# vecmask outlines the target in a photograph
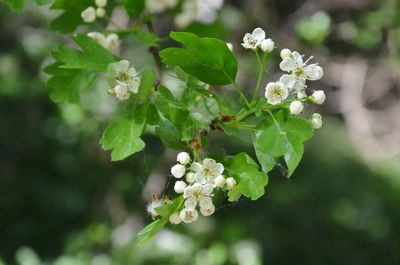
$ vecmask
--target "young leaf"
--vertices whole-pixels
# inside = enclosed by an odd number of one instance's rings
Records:
[[[127,119],[122,119],[114,122],[109,125],[104,132],[100,142],[104,150],[112,150],[111,156],[111,160],[114,161],[122,160],[131,155],[141,150],[145,147],[145,144],[140,137],[144,128],[146,120],[146,105],[139,105],[135,107],[133,117],[131,120]]]
[[[171,38],[185,45],[188,48],[167,48],[160,52],[160,55],[164,63],[173,67],[179,66],[181,68],[187,73],[199,79],[199,80],[212,85],[224,85],[233,83],[236,77],[237,71],[237,60],[227,46],[226,43],[220,40],[211,38],[201,38],[192,33],[184,32],[172,32],[170,35]]]
[[[184,203],[184,199],[183,196],[178,196],[180,197],[175,198],[172,202],[168,204],[164,204],[164,205],[155,209],[157,213],[158,213],[162,216],[160,217],[168,218],[173,213],[179,210],[183,204]]]
[[[252,200],[256,200],[264,194],[264,188],[268,183],[268,178],[267,174],[259,171],[259,167],[255,161],[245,153],[240,153],[234,157],[233,161],[229,167],[229,171],[238,183],[236,189],[232,190],[229,195],[229,200],[233,201],[238,199],[238,192],[249,198]]]
[[[288,175],[291,176],[301,160],[304,150],[303,142],[308,140],[313,136],[313,131],[308,121],[302,118],[292,116],[287,111],[283,110],[275,114],[273,119],[272,117],[265,120],[259,125],[253,135],[253,141],[257,157],[265,173],[271,171],[275,164],[275,159],[283,156],[288,168]]]
[[[144,102],[143,103],[148,101],[153,89],[153,84],[155,77],[155,75],[153,71],[149,70],[144,70],[141,76],[141,83],[138,91],[137,98],[140,102]]]
[[[143,244],[144,243],[148,240],[150,239],[165,226],[168,222],[168,218],[162,218],[155,221],[154,221],[145,227],[138,233],[137,238],[139,244]]]
[[[162,119],[160,122],[159,127],[156,128],[156,132],[158,136],[165,146],[169,147],[170,148],[179,150],[185,147],[181,140],[182,139],[182,135],[181,134],[178,130],[170,121],[166,119]]]
[[[0,0],[0,1],[4,3],[12,10],[16,12],[22,12],[25,2],[25,0]]]

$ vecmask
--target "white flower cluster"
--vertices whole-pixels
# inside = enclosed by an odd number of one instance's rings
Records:
[[[170,215],[170,222],[174,224],[178,224],[182,222],[189,223],[196,221],[199,216],[198,209],[203,216],[211,216],[215,211],[215,207],[212,200],[214,194],[214,190],[219,188],[227,190],[231,190],[236,185],[236,181],[232,177],[226,178],[223,176],[224,170],[224,166],[212,159],[208,158],[204,159],[202,163],[192,162],[189,154],[185,152],[178,153],[177,159],[178,163],[171,168],[171,174],[178,179],[185,177],[185,180],[178,180],[175,182],[174,189],[176,193],[183,194],[183,198],[185,199],[184,208]]]
[[[120,62],[110,64],[108,68],[107,77],[113,79],[115,84],[113,88],[109,90],[109,93],[116,96],[121,101],[125,100],[129,98],[131,94],[137,94],[141,81],[139,75],[133,65],[131,68],[129,61],[125,60],[121,60]]]
[[[147,0],[146,3],[146,9],[153,13],[160,13],[166,10],[167,9],[172,8],[176,6],[178,2],[178,0]]]
[[[84,10],[81,12],[81,16],[84,22],[89,23],[91,23],[95,21],[96,19],[96,17],[104,17],[106,13],[105,9],[104,9],[107,4],[107,0],[95,0],[96,8],[94,7],[89,7]]]
[[[217,12],[222,8],[224,0],[187,0],[183,2],[182,8],[182,12],[175,17],[175,24],[179,27],[185,27],[194,21],[196,21],[205,24],[209,24],[214,22],[217,18]]]
[[[106,36],[103,34],[99,32],[91,32],[86,35],[96,41],[97,43],[110,51],[114,51],[120,46],[120,42],[118,34],[112,33]]]
[[[290,97],[294,99],[290,104],[289,108],[292,115],[299,115],[304,111],[303,99],[307,99],[312,102],[319,105],[323,104],[326,98],[324,91],[320,90],[314,91],[312,95],[307,98],[306,89],[307,88],[306,81],[308,80],[313,81],[321,79],[324,73],[323,68],[316,63],[312,64],[307,63],[314,57],[311,57],[304,62],[301,54],[296,51],[292,51],[288,49],[283,49],[280,53],[281,58],[280,69],[288,74],[282,75],[279,81],[268,83],[265,89],[265,96],[269,104],[274,105],[281,103],[288,99]],[[249,49],[257,52],[258,48],[261,48],[262,52],[269,53],[274,49],[274,43],[271,39],[267,38],[264,30],[260,28],[256,28],[252,33],[246,33],[243,39],[242,45],[245,49]],[[320,114],[314,113],[309,121],[314,129],[320,129],[322,125],[322,119]]]

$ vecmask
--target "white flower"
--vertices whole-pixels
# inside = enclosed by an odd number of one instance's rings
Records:
[[[194,183],[196,180],[195,175],[196,174],[192,172],[188,172],[186,175],[185,180],[186,178],[186,182],[188,182],[190,184]]]
[[[110,33],[106,38],[107,43],[107,47],[106,48],[111,51],[113,51],[117,49],[118,48],[120,44],[119,37],[117,34],[113,33]]]
[[[212,195],[213,189],[211,185],[207,184],[203,185],[198,183],[196,183],[191,186],[188,186],[185,190],[183,196],[186,200],[185,201],[185,207],[188,208],[195,208],[197,205],[197,203],[201,203],[201,201],[208,200]]]
[[[104,17],[106,13],[105,9],[101,7],[100,7],[96,9],[96,15],[99,17]]]
[[[176,181],[174,187],[174,191],[179,194],[184,192],[187,186],[187,184],[183,181]]]
[[[284,84],[280,82],[271,82],[267,84],[266,89],[265,96],[267,99],[269,104],[275,105],[280,103],[286,99],[287,99],[288,95],[288,90],[285,84]]]
[[[227,46],[230,51],[233,51],[233,44],[231,43],[226,43]]]
[[[302,113],[303,109],[304,109],[304,105],[299,101],[293,101],[292,103],[291,101],[290,107],[290,111],[292,115],[300,115],[298,114]]]
[[[310,120],[313,129],[319,129],[321,128],[323,123],[322,122],[322,118],[320,114],[318,113],[314,113],[313,115],[312,113],[311,122]]]
[[[159,216],[159,214],[156,210],[156,208],[163,206],[163,201],[161,198],[160,200],[156,199],[157,200],[154,200],[147,205],[147,211],[152,217],[154,219]]]
[[[297,91],[297,97],[298,99],[302,99],[307,97],[307,95],[305,91],[306,90],[299,90],[301,91]]]
[[[169,8],[175,7],[178,1],[176,0],[147,0],[146,3],[146,8],[151,12],[155,13],[159,13],[164,11]]]
[[[102,33],[98,32],[91,32],[86,35],[91,38],[97,42],[97,43],[105,48],[107,48],[108,44],[108,42],[106,38]]]
[[[215,182],[215,186],[221,188],[225,185],[225,180],[224,176],[220,175],[216,177],[214,181]]]
[[[122,101],[127,99],[131,96],[130,95],[127,84],[126,84],[122,82],[117,81],[117,85],[113,88],[113,93],[118,99]]]
[[[129,67],[129,61],[125,60],[121,60],[121,61],[116,63],[112,63],[108,66],[107,77],[109,79],[115,79],[115,83],[121,85],[122,83],[125,84],[129,92],[134,94],[137,93],[140,85],[140,78],[134,67]]]
[[[182,178],[185,174],[186,170],[185,166],[180,164],[178,164],[174,165],[171,169],[171,174],[176,178]]]
[[[185,27],[194,21],[196,21],[205,24],[209,24],[214,22],[217,18],[217,11],[221,8],[223,4],[223,0],[187,0],[183,1],[182,8],[182,12],[175,16],[175,24],[179,27]],[[156,1],[161,1],[159,0],[153,0]]]
[[[226,189],[229,190],[233,189],[236,185],[237,184],[235,179],[231,177],[230,177],[226,179]]]
[[[197,182],[202,184],[207,183],[214,184],[214,181],[216,177],[223,174],[224,170],[224,166],[220,163],[217,163],[215,160],[207,158],[205,159],[204,159],[202,164],[201,167],[197,168],[197,170],[195,170],[196,174],[196,180]]]
[[[243,41],[242,46],[246,49],[250,49],[254,50],[258,48],[261,44],[264,39],[265,41],[265,31],[260,28],[256,28],[250,35],[250,33],[246,33],[243,39]]]
[[[94,22],[96,18],[96,11],[94,7],[89,7],[82,11],[81,16],[84,22],[89,23]]]
[[[201,170],[202,168],[202,164],[201,164],[197,162],[193,162],[190,167],[190,168],[193,172],[197,172]]]
[[[312,102],[313,102],[319,105],[323,104],[326,98],[326,96],[323,90],[318,90],[313,93],[311,98]]]
[[[180,215],[179,213],[180,220],[184,222],[185,223],[191,223],[197,220],[198,218],[198,214],[197,210],[193,209],[189,209],[183,208],[185,209],[181,210]]]
[[[179,213],[177,212],[172,213],[169,217],[169,220],[171,224],[175,224],[176,225],[181,223],[181,218],[180,220]]]
[[[269,38],[264,40],[261,43],[261,49],[263,52],[270,53],[274,48],[274,41],[273,43],[272,39]]]
[[[286,48],[284,49],[282,49],[280,53],[280,57],[283,59],[287,58],[291,56],[291,50]]]
[[[191,159],[189,153],[185,152],[180,152],[177,156],[177,160],[180,164],[185,165],[189,163],[190,163]]]
[[[212,215],[215,211],[215,206],[212,204],[206,207],[200,207],[200,211],[203,216],[208,216]]]
[[[95,4],[99,7],[105,7],[107,4],[107,0],[95,0]]]
[[[303,57],[299,53],[295,51],[296,52],[291,52],[290,56],[285,56],[281,62],[280,65],[281,70],[290,73],[285,75],[280,78],[280,82],[285,84],[288,88],[293,90],[296,92],[304,90],[306,81],[311,79],[312,81],[321,79],[323,75],[323,68],[316,64],[307,65],[308,60],[305,62],[303,62]],[[312,58],[311,56],[309,60]]]

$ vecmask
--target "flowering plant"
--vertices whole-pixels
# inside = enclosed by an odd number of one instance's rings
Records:
[[[315,63],[309,63],[312,57],[305,61],[300,53],[285,48],[280,51],[281,62],[279,67],[285,73],[277,80],[262,84],[268,56],[276,50],[274,41],[260,27],[244,35],[242,46],[255,56],[259,65],[258,80],[251,97],[245,96],[245,91],[236,81],[238,62],[232,50],[236,46],[214,38],[202,38],[190,32],[171,32],[169,37],[182,45],[166,48],[158,52],[161,39],[155,34],[152,23],[152,15],[170,9],[176,9],[175,24],[181,28],[194,21],[209,23],[215,20],[222,1],[189,0],[179,5],[177,0],[138,1],[76,0],[37,1],[41,3],[52,3],[51,9],[63,10],[62,14],[52,21],[51,28],[63,33],[73,33],[78,26],[85,25],[86,33],[75,33],[72,37],[79,49],[61,43],[52,52],[53,62],[43,70],[49,75],[48,86],[52,88],[51,97],[55,102],[79,103],[81,93],[91,89],[97,81],[103,79],[107,81],[110,97],[115,97],[115,101],[129,108],[128,113],[108,125],[103,134],[100,143],[104,150],[111,150],[111,161],[123,160],[146,148],[141,136],[149,126],[155,127],[155,132],[165,146],[179,151],[176,164],[171,167],[170,172],[175,179],[173,196],[160,198],[155,195],[146,209],[154,220],[139,233],[140,240],[145,241],[167,224],[192,223],[200,216],[211,216],[216,210],[213,199],[217,192],[226,194],[228,201],[235,202],[242,196],[255,200],[263,196],[268,180],[268,174],[274,167],[279,159],[283,159],[287,167],[287,175],[291,176],[301,160],[304,150],[304,142],[312,137],[314,130],[322,127],[321,114],[315,113],[308,118],[302,114],[307,104],[324,104],[325,94],[321,89],[310,94],[307,82],[322,79],[323,68]],[[217,158],[212,154],[207,153],[207,140],[213,130],[230,137],[244,138],[243,132],[250,132],[257,161],[245,152]],[[154,68],[145,69],[119,56],[122,42],[130,35],[149,48],[149,55],[154,59]],[[164,80],[165,72],[182,82],[185,88],[181,96],[174,95]],[[132,23],[126,27],[118,27],[112,11],[121,5]],[[239,99],[236,105],[226,101],[226,95],[231,93],[230,88],[235,89]],[[261,86],[265,86],[264,96],[258,95]],[[10,6],[16,9],[23,7],[18,5]]]

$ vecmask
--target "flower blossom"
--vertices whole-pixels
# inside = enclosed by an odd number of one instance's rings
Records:
[[[287,98],[289,94],[286,85],[280,82],[271,82],[267,84],[266,89],[265,96],[267,99],[268,103],[274,105],[278,104],[287,99]]]
[[[243,39],[243,41],[242,45],[245,49],[249,49],[256,50],[261,44],[265,39],[266,35],[264,30],[260,28],[256,28],[250,35],[250,33],[246,33]]]
[[[135,68],[129,66],[129,61],[125,60],[120,60],[122,61],[116,63],[112,63],[108,66],[107,77],[108,79],[112,79],[115,85],[109,92],[111,94],[117,96],[121,100],[126,100],[132,94],[137,94],[141,81],[139,76]]]

